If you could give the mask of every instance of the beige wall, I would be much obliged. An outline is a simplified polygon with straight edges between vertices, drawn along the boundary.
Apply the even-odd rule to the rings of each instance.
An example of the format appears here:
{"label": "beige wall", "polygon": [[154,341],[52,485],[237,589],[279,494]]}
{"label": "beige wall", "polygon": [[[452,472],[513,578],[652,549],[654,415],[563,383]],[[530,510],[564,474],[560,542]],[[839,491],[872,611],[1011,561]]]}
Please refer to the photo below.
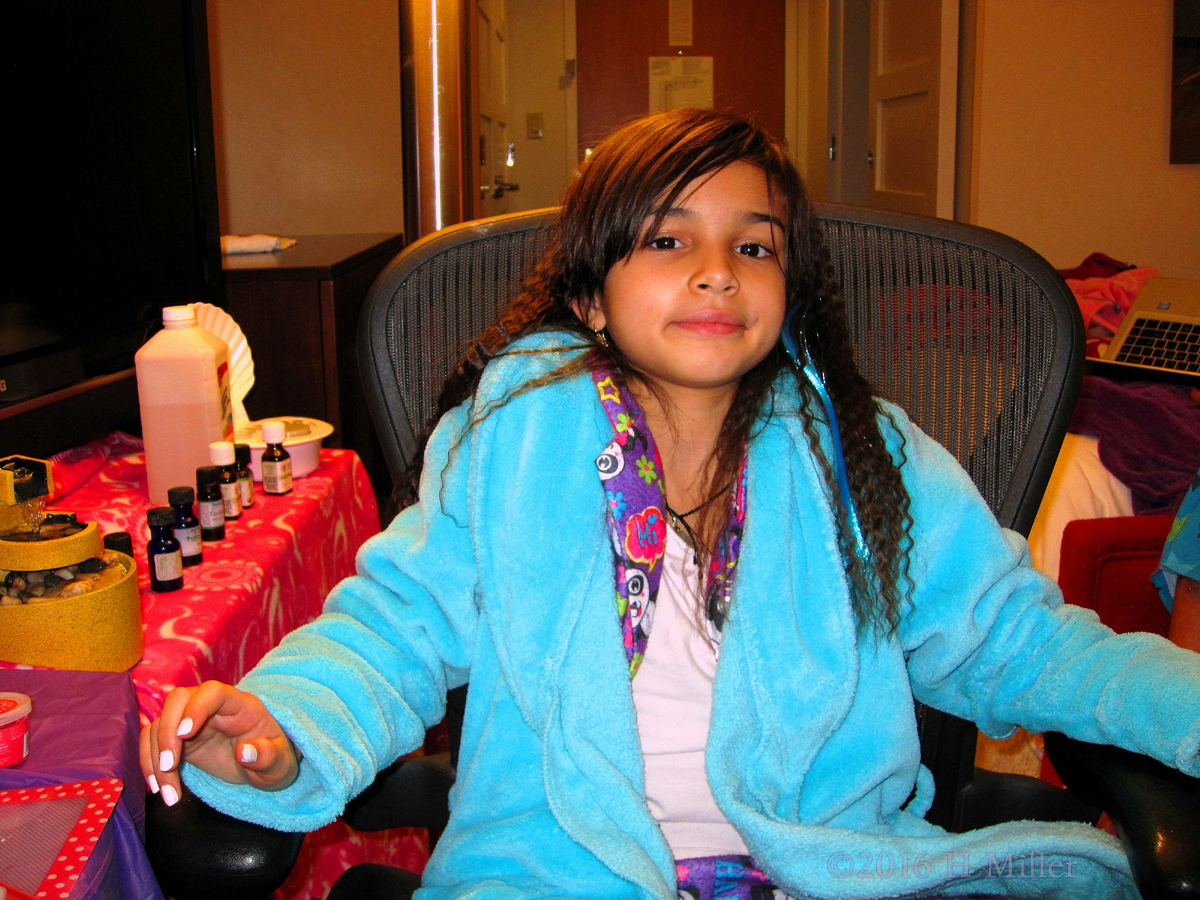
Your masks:
{"label": "beige wall", "polygon": [[298,234],[403,231],[398,3],[390,0],[208,0],[209,34],[222,232]]}
{"label": "beige wall", "polygon": [[1090,252],[1101,251],[1122,260],[1158,268],[1166,276],[1200,279],[1200,165],[1168,165],[1172,0],[979,0],[983,18],[976,153],[977,190],[972,222],[1012,235],[1030,245],[1057,267],[1075,266]]}

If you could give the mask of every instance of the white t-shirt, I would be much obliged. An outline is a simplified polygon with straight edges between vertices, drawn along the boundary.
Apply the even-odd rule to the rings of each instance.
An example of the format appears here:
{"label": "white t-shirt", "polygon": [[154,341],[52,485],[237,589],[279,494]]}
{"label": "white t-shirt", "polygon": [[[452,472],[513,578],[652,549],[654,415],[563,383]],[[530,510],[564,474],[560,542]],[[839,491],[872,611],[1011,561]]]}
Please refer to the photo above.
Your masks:
{"label": "white t-shirt", "polygon": [[703,630],[698,572],[691,550],[675,532],[668,529],[662,573],[647,652],[631,684],[645,766],[647,802],[676,859],[748,853],[748,848],[714,802],[705,771],[705,751],[712,705],[713,682],[718,660]]}

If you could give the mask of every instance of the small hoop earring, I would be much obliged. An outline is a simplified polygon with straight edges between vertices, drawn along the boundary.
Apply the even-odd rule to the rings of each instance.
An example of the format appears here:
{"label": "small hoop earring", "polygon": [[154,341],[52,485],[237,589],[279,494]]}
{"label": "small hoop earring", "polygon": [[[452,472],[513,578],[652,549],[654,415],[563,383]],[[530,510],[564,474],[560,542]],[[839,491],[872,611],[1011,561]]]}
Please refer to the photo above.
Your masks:
{"label": "small hoop earring", "polygon": [[605,349],[610,349],[610,343],[607,335],[605,329],[597,329],[593,332],[598,343]]}

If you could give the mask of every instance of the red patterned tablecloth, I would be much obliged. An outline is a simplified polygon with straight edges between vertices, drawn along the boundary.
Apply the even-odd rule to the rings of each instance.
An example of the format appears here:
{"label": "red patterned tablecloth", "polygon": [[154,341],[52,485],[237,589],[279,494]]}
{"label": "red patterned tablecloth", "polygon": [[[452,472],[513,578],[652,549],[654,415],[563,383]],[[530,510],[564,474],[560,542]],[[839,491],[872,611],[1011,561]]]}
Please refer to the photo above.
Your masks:
{"label": "red patterned tablecloth", "polygon": [[[204,563],[184,570],[185,587],[177,592],[152,593],[146,563],[148,495],[141,441],[117,432],[104,439],[54,458],[56,492],[50,506],[76,513],[81,521],[96,521],[102,532],[129,531],[139,567],[145,649],[143,657],[131,670],[144,723],[158,714],[166,694],[175,686],[197,685],[208,678],[235,683],[284,635],[320,614],[326,594],[338,581],[354,572],[354,557],[361,543],[379,530],[378,512],[370,481],[357,455],[348,450],[322,449],[320,465],[310,475],[295,480],[292,495],[265,497],[256,484],[256,503],[236,521],[227,523],[225,540],[204,544]],[[333,881],[349,865],[363,861],[385,863],[420,872],[429,851],[425,832],[406,828],[366,835],[354,832],[340,821],[308,836],[299,863],[277,897],[284,900],[324,897]]]}
{"label": "red patterned tablecloth", "polygon": [[146,557],[148,501],[144,460],[139,440],[117,434],[70,454],[92,460],[96,448],[110,451],[98,469],[75,489],[62,482],[84,460],[56,459],[56,484],[64,489],[49,505],[76,513],[81,521],[96,521],[102,533],[129,531],[139,569],[145,653],[132,672],[144,721],[157,716],[166,694],[177,685],[196,685],[209,678],[235,683],[287,633],[317,616],[331,587],[353,572],[356,549],[380,528],[372,485],[355,453],[346,450],[322,449],[320,465],[312,474],[295,480],[291,495],[266,496],[256,484],[256,503],[237,520],[226,523],[226,539],[204,544],[204,563],[184,570],[184,588],[170,593],[151,592]]}

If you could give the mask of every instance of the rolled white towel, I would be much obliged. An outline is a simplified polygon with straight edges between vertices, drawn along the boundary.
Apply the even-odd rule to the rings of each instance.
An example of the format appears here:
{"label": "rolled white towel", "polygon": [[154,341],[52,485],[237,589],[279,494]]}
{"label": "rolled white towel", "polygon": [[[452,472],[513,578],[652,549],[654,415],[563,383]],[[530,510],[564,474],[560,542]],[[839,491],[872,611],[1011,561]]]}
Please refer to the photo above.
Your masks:
{"label": "rolled white towel", "polygon": [[222,254],[226,255],[273,252],[289,248],[296,243],[296,239],[264,234],[252,235],[221,235],[221,246]]}

